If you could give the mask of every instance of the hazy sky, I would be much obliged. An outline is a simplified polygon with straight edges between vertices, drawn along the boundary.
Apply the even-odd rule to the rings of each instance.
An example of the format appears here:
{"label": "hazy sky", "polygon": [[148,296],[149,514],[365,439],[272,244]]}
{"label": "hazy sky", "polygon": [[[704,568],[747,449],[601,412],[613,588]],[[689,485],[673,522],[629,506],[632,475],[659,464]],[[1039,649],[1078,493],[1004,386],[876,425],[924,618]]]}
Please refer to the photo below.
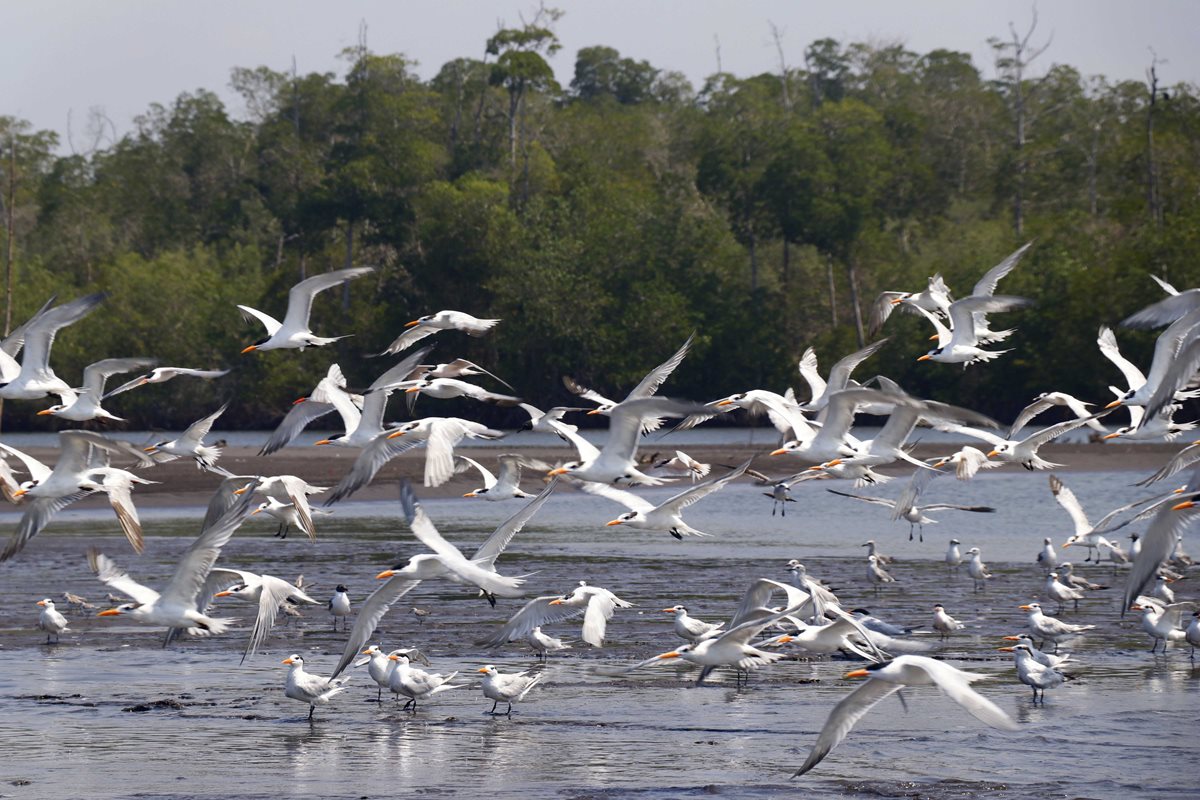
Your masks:
{"label": "hazy sky", "polygon": [[[264,65],[286,71],[295,56],[300,72],[345,70],[337,52],[357,42],[360,23],[366,22],[368,46],[377,53],[401,52],[419,62],[419,73],[428,79],[444,62],[459,56],[481,57],[486,39],[501,25],[514,26],[537,7],[532,3],[467,0],[102,0],[5,0],[0,3],[0,25],[7,34],[0,52],[0,115],[13,115],[65,135],[69,119],[78,142],[90,107],[102,108],[123,134],[151,102],[169,103],[181,92],[204,88],[218,92],[240,114],[240,102],[227,86],[230,68]],[[552,62],[562,83],[569,82],[577,49],[602,44],[661,69],[682,71],[697,85],[717,68],[717,39],[723,70],[742,76],[777,69],[778,57],[769,31],[772,21],[782,32],[788,66],[802,65],[804,45],[823,36],[848,41],[899,42],[921,54],[938,47],[969,52],[986,77],[993,74],[988,36],[1006,36],[1010,21],[1023,33],[1031,21],[1032,0],[658,0],[547,0],[547,4],[567,11],[555,28],[564,47]],[[1143,79],[1153,48],[1162,61],[1158,72],[1163,83],[1200,82],[1200,1],[1189,0],[1041,0],[1035,43],[1053,40],[1034,73],[1058,62],[1113,79]]]}

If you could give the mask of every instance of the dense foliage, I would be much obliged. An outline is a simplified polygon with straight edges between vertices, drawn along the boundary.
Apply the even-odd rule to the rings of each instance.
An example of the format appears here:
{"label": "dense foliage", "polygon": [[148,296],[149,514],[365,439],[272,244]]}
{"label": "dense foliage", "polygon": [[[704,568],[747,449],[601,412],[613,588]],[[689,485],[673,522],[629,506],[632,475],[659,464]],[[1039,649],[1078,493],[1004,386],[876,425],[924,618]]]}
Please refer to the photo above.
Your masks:
{"label": "dense foliage", "polygon": [[[697,329],[698,346],[663,391],[702,400],[753,387],[781,389],[797,382],[795,359],[812,344],[827,364],[857,346],[873,298],[883,289],[919,290],[936,270],[963,296],[981,273],[1028,239],[1036,245],[1000,291],[1034,297],[1038,307],[1003,318],[1019,329],[1002,360],[968,369],[913,361],[928,348],[926,322],[896,314],[883,330],[893,340],[862,372],[884,371],[913,392],[1006,415],[1038,391],[1058,389],[1101,401],[1117,375],[1095,352],[1095,330],[1159,296],[1151,272],[1187,288],[1200,281],[1200,93],[1191,85],[1163,87],[1085,77],[1066,65],[1032,70],[1014,43],[996,42],[999,78],[988,81],[963,53],[817,41],[806,48],[804,68],[746,77],[716,73],[697,91],[684,78],[598,45],[578,51],[570,86],[559,86],[549,65],[559,49],[550,17],[493,36],[485,60],[457,59],[423,82],[403,56],[348,50],[344,76],[234,69],[231,84],[246,102],[239,119],[210,91],[189,92],[139,118],[135,132],[80,153],[59,154],[55,135],[0,116],[1,251],[12,270],[12,326],[56,292],[62,300],[101,288],[112,293],[106,305],[55,343],[54,368],[70,383],[88,361],[111,356],[155,356],[164,364],[207,368],[234,365],[234,374],[210,386],[182,381],[122,396],[114,409],[137,425],[179,426],[210,411],[222,395],[237,398],[221,426],[268,426],[337,359],[357,386],[392,363],[370,359],[414,317],[446,307],[505,320],[489,338],[442,335],[439,357],[469,356],[499,373],[538,406],[564,402],[564,373],[618,396]],[[262,330],[240,319],[235,302],[282,315],[287,288],[301,277],[350,265],[375,265],[378,273],[316,300],[314,331],[356,335],[327,350],[238,355]],[[6,428],[58,425],[32,416],[40,404],[8,403]],[[1120,334],[1137,360],[1148,353],[1149,334]]]}

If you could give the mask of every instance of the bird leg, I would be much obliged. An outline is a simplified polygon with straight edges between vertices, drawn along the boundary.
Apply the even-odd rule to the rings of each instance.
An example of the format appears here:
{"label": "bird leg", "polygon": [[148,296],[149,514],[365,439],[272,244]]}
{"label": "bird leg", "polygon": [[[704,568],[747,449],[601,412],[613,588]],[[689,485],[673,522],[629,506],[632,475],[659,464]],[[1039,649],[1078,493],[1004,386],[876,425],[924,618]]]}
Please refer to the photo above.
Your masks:
{"label": "bird leg", "polygon": [[310,711],[307,719],[311,722],[313,718],[313,716],[315,709],[315,705],[311,704],[310,705]]}
{"label": "bird leg", "polygon": [[496,598],[493,594],[485,592],[485,596],[488,601],[490,606],[494,608],[496,604]]}
{"label": "bird leg", "polygon": [[488,712],[487,713],[494,716],[495,714],[496,707],[498,706],[498,700],[494,700],[493,708]]}
{"label": "bird leg", "polygon": [[678,540],[682,540],[682,536],[674,527],[670,531],[670,535]]}

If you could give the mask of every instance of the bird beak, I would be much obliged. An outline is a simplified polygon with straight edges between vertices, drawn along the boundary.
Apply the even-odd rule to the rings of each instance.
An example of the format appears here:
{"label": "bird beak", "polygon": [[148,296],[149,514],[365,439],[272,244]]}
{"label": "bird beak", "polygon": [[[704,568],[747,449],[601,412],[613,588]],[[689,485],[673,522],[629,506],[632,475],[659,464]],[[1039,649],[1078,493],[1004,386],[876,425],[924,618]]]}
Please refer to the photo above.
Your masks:
{"label": "bird beak", "polygon": [[1143,610],[1142,606],[1138,604],[1134,604],[1130,606],[1130,610]]}
{"label": "bird beak", "polygon": [[619,525],[623,524],[623,521],[619,519],[615,519],[605,523],[606,527],[611,526]]}
{"label": "bird beak", "polygon": [[476,671],[479,673],[487,673],[487,669],[485,668],[480,668]]}
{"label": "bird beak", "polygon": [[380,580],[392,577],[394,574],[394,570],[390,569],[379,573],[376,577],[377,580]]}
{"label": "bird beak", "polygon": [[794,637],[787,635],[782,635],[775,641],[780,644],[784,644],[789,643],[794,640]]}
{"label": "bird beak", "polygon": [[598,409],[588,410],[587,415],[599,415],[600,411]]}
{"label": "bird beak", "polygon": [[928,337],[928,340],[932,341],[936,341],[939,337],[940,336],[936,333]]}
{"label": "bird beak", "polygon": [[1181,494],[1185,492],[1186,487],[1182,487],[1172,490],[1173,495],[1174,494]]}
{"label": "bird beak", "polygon": [[569,471],[565,468],[560,467],[553,470],[547,472],[547,477],[556,476],[565,474]]}
{"label": "bird beak", "polygon": [[843,459],[837,458],[833,459],[820,466],[823,468],[833,467],[841,464]]}
{"label": "bird beak", "polygon": [[1008,641],[1020,641],[1020,637],[1014,636],[1006,636],[1002,639]]}
{"label": "bird beak", "polygon": [[[666,613],[670,613],[674,614],[676,609],[672,608],[666,608],[661,610]],[[38,605],[41,605],[40,601]]]}
{"label": "bird beak", "polygon": [[1065,548],[1071,546],[1072,543],[1069,541],[1067,542],[1066,542],[1060,547]]}
{"label": "bird beak", "polygon": [[775,450],[770,453],[771,456],[781,455],[788,452],[786,448],[780,448]]}
{"label": "bird beak", "polygon": [[894,298],[891,302],[892,305],[896,305],[902,302],[904,298]]}
{"label": "bird beak", "polygon": [[308,397],[302,397],[294,401],[293,400],[293,405],[297,405],[304,402],[308,400]]}
{"label": "bird beak", "polygon": [[1032,610],[1032,607],[1029,605],[1021,605],[1020,604],[1019,609],[1024,610]]}
{"label": "bird beak", "polygon": [[392,661],[397,661],[399,660],[399,656],[393,654],[388,656],[388,659]]}
{"label": "bird beak", "polygon": [[253,510],[250,515],[254,515],[260,513],[262,509],[260,508]]}
{"label": "bird beak", "polygon": [[844,674],[843,678],[847,678],[868,677],[870,672],[864,669],[857,669],[848,672]]}
{"label": "bird beak", "polygon": [[1121,400],[1116,400],[1111,402],[1104,407],[1106,409],[1111,409],[1117,407],[1121,405]]}
{"label": "bird beak", "polygon": [[680,653],[676,651],[671,651],[654,657],[661,660],[666,659],[676,658],[680,657]]}
{"label": "bird beak", "polygon": [[1171,510],[1183,510],[1191,508],[1195,506],[1196,502],[1188,500],[1180,503],[1173,506]]}
{"label": "bird beak", "polygon": [[996,648],[998,652],[1013,652],[1015,648],[1011,647],[1004,647],[1000,648]]}
{"label": "bird beak", "polygon": [[404,436],[407,431],[400,430],[392,433],[387,436],[389,440],[397,437]]}
{"label": "bird beak", "polygon": [[413,386],[415,387],[410,387],[404,390],[406,394],[411,393],[415,393],[420,391],[422,387],[417,387]]}
{"label": "bird beak", "polygon": [[1101,437],[1102,440],[1107,440],[1115,438],[1121,436],[1121,433],[1117,432],[1114,432]]}
{"label": "bird beak", "polygon": [[243,488],[235,489],[233,493],[240,496],[240,495],[245,493],[248,489],[248,487],[241,487]]}
{"label": "bird beak", "polygon": [[925,354],[917,359],[918,362],[923,361],[929,360],[933,357],[928,354]]}
{"label": "bird beak", "polygon": [[564,601],[560,598],[556,599],[549,602],[548,605],[561,605]]}
{"label": "bird beak", "polygon": [[810,467],[805,471],[821,471],[825,469],[825,465],[819,465]]}
{"label": "bird beak", "polygon": [[[258,350],[257,345],[251,345],[241,350],[241,354],[245,354]],[[289,661],[284,663],[290,663]]]}
{"label": "bird beak", "polygon": [[332,443],[331,440],[326,439],[322,439],[314,443],[314,445],[328,445]]}
{"label": "bird beak", "polygon": [[947,459],[943,459],[936,463],[937,464],[932,465],[935,469],[943,466],[947,463]]}
{"label": "bird beak", "polygon": [[144,448],[144,452],[148,453],[152,453],[156,452],[157,448],[156,446],[152,446]]}
{"label": "bird beak", "polygon": [[224,597],[231,596],[233,592],[225,590],[214,594],[214,598]]}
{"label": "bird beak", "polygon": [[475,492],[470,492],[463,495],[461,495],[465,498],[472,498],[476,497],[476,496]]}
{"label": "bird beak", "polygon": [[13,492],[13,498],[18,498],[28,493],[28,489],[18,489]]}
{"label": "bird beak", "polygon": [[37,416],[51,415],[53,412],[49,409],[44,409],[37,412],[36,413]]}
{"label": "bird beak", "polygon": [[999,451],[994,449],[987,453],[987,457],[989,458],[997,456],[999,453]]}
{"label": "bird beak", "polygon": [[716,403],[716,406],[720,407],[734,404],[732,400],[723,400]]}
{"label": "bird beak", "polygon": [[406,328],[412,327],[419,324],[420,320],[414,320],[412,321],[407,323],[403,326]]}
{"label": "bird beak", "polygon": [[100,617],[111,616],[119,616],[122,612],[114,607],[113,609],[108,609],[104,611],[100,612],[96,615]]}
{"label": "bird beak", "polygon": [[284,659],[281,663],[290,665],[290,664],[294,663],[292,658],[288,658]]}
{"label": "bird beak", "polygon": [[44,600],[40,600],[35,603],[39,606],[45,607],[46,605],[45,601]]}

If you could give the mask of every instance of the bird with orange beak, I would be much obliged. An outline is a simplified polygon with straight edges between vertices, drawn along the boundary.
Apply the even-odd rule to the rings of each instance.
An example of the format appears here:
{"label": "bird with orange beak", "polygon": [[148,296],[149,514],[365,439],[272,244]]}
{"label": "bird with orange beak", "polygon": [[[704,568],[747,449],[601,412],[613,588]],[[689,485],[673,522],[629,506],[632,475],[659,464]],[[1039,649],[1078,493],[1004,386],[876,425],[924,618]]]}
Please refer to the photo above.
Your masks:
{"label": "bird with orange beak", "polygon": [[310,329],[310,316],[314,298],[319,293],[375,271],[371,266],[338,270],[312,277],[295,284],[289,291],[287,312],[282,323],[265,313],[245,305],[237,305],[245,318],[258,320],[266,329],[267,337],[243,349],[242,353],[280,349],[300,349],[331,344],[349,335],[333,337],[318,337]]}
{"label": "bird with orange beak", "polygon": [[39,614],[38,627],[47,633],[46,644],[51,644],[51,634],[54,638],[54,643],[58,642],[60,634],[64,632],[70,632],[67,619],[61,613],[56,610],[54,601],[48,597],[36,602],[44,610]]}
{"label": "bird with orange beak", "polygon": [[345,690],[345,684],[349,681],[351,676],[336,678],[328,678],[304,671],[304,660],[299,654],[293,654],[280,663],[290,666],[284,692],[286,697],[308,703],[310,707],[308,718],[311,722],[317,704],[327,704],[335,696]]}
{"label": "bird with orange beak", "polygon": [[479,319],[467,313],[453,310],[443,310],[433,314],[420,317],[405,324],[406,330],[389,345],[380,355],[388,355],[401,352],[419,341],[442,331],[451,330],[458,330],[474,337],[483,336],[502,320],[498,319]]}

